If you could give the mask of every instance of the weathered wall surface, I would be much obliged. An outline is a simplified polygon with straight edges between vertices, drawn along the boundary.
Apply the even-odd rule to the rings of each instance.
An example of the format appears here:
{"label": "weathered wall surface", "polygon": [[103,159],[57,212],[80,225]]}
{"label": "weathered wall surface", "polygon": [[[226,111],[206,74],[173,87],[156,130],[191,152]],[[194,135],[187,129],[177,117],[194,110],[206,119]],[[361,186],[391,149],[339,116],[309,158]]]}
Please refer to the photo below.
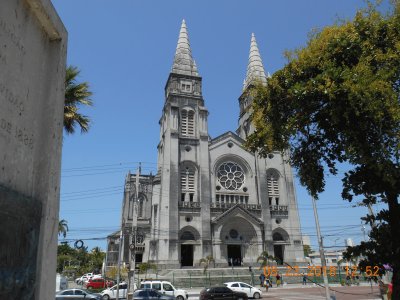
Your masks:
{"label": "weathered wall surface", "polygon": [[3,0],[0,5],[0,299],[32,299],[41,300],[54,299],[58,216],[63,114],[63,103],[67,33],[49,0]]}

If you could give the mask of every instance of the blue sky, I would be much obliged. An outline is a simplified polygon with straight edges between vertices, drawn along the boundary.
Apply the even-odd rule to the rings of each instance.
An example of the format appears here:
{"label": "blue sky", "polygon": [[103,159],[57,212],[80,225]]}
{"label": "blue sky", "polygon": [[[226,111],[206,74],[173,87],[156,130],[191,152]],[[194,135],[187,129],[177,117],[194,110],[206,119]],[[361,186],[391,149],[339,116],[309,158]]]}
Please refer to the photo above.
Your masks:
{"label": "blue sky", "polygon": [[[271,1],[204,0],[200,1],[176,0],[161,1],[149,0],[144,1],[132,0],[52,0],[68,32],[68,64],[78,66],[81,71],[80,80],[89,82],[93,95],[94,107],[82,110],[94,121],[89,133],[65,136],[63,144],[60,219],[66,219],[70,228],[68,239],[83,239],[90,250],[94,245],[105,249],[105,237],[119,228],[121,220],[122,193],[125,177],[128,171],[135,172],[138,162],[142,162],[142,172],[155,172],[159,134],[158,122],[164,101],[164,87],[171,68],[182,18],[186,20],[193,54],[203,81],[203,94],[209,113],[209,133],[213,138],[227,131],[236,129],[239,111],[238,102],[247,65],[251,33],[255,33],[266,71],[272,74],[285,65],[284,51],[304,46],[311,31],[334,23],[338,17],[344,19],[353,17],[358,8],[364,7],[364,1],[335,0]],[[320,223],[326,246],[344,245],[344,238],[352,238],[356,243],[363,239],[360,217],[366,213],[366,208],[353,208],[340,198],[341,184],[340,177],[328,177],[326,190],[318,201]],[[311,236],[313,249],[316,249],[316,232],[310,197],[296,179],[297,198],[303,233]]]}

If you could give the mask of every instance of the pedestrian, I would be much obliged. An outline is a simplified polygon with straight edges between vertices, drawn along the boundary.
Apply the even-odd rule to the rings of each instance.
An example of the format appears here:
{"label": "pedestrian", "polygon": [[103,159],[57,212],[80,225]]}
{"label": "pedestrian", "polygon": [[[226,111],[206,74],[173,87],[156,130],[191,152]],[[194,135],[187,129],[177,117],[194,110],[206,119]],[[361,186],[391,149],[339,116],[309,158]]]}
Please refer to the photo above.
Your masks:
{"label": "pedestrian", "polygon": [[351,285],[351,279],[349,275],[347,275],[346,278],[346,285],[349,286]]}
{"label": "pedestrian", "polygon": [[303,273],[303,285],[306,285],[307,283],[307,277],[306,273]]}
{"label": "pedestrian", "polygon": [[267,293],[270,285],[270,279],[267,277],[264,282],[264,285],[266,289],[266,291]]}
{"label": "pedestrian", "polygon": [[276,281],[277,287],[279,287],[281,283],[281,277],[278,272],[276,276]]}
{"label": "pedestrian", "polygon": [[264,273],[261,273],[259,277],[260,282],[260,286],[263,287],[264,285],[265,277]]}

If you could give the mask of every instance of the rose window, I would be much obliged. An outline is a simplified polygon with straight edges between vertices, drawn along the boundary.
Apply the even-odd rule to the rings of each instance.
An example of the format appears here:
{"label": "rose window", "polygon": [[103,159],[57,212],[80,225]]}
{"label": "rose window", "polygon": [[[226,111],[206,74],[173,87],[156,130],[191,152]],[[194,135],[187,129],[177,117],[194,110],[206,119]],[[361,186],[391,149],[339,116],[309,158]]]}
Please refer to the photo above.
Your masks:
{"label": "rose window", "polygon": [[244,173],[242,169],[238,164],[231,162],[228,162],[221,164],[217,172],[217,174],[218,180],[221,186],[227,190],[239,190],[242,186],[244,183],[244,177],[245,179]]}

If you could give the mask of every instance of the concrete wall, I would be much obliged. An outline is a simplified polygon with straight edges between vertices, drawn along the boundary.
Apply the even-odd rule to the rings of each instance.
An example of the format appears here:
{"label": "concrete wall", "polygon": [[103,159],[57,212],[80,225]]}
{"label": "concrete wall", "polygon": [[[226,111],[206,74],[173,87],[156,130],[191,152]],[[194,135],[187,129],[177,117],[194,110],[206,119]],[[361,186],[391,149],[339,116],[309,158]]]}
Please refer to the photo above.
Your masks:
{"label": "concrete wall", "polygon": [[67,33],[49,0],[17,0],[15,1],[2,1],[0,12],[0,199],[0,294],[2,299],[36,299],[45,300],[54,298],[59,200],[64,91]]}

